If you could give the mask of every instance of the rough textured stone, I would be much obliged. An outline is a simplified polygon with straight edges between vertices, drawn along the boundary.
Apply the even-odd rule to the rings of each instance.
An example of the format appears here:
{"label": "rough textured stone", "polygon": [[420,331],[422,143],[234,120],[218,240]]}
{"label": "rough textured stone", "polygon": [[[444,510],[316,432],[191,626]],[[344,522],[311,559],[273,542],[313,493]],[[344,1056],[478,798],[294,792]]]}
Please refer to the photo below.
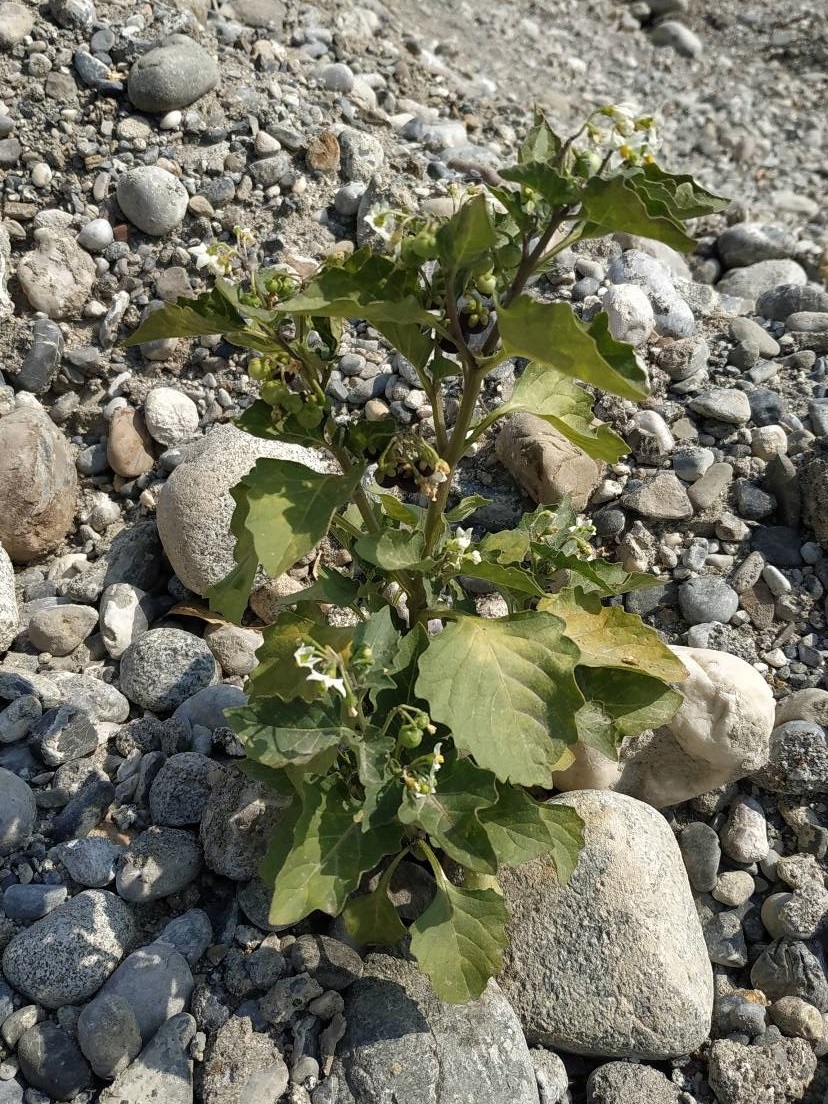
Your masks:
{"label": "rough textured stone", "polygon": [[207,645],[198,637],[183,630],[171,628],[151,629],[137,638],[122,655],[120,677],[122,690],[131,701],[155,712],[171,712],[198,691],[215,682],[218,673],[216,663]]}
{"label": "rough textured stone", "polygon": [[52,319],[78,318],[88,299],[96,278],[95,264],[91,257],[77,245],[74,239],[45,228],[34,231],[36,248],[23,257],[18,267],[18,280],[32,307],[43,312]]}
{"label": "rough textured stone", "polygon": [[278,1101],[288,1087],[288,1069],[274,1040],[266,1033],[254,1031],[250,1019],[243,1016],[232,1016],[213,1036],[209,1042],[203,1066],[203,1104],[251,1104],[255,1101]]}
{"label": "rough textured stone", "polygon": [[0,419],[0,539],[11,560],[16,563],[27,563],[54,549],[68,532],[74,517],[77,480],[73,453],[66,439],[39,405],[27,403],[18,407]]}
{"label": "rough textured stone", "polygon": [[664,1058],[692,1051],[708,1036],[713,998],[712,976],[701,929],[678,846],[667,822],[653,809],[628,797],[602,791],[578,791],[553,800],[574,808],[585,822],[585,846],[567,886],[559,886],[551,862],[544,858],[502,872],[501,882],[511,915],[510,939],[500,983],[520,1018],[529,1040],[556,1049],[594,1056]]}
{"label": "rough textured stone", "polygon": [[254,877],[272,835],[277,830],[288,802],[284,797],[266,789],[234,768],[217,768],[211,778],[212,794],[205,807],[200,828],[200,837],[203,848],[205,865],[214,873],[239,881],[246,881]]}
{"label": "rough textured stone", "polygon": [[684,486],[677,476],[670,472],[660,472],[652,478],[629,485],[621,500],[623,505],[648,518],[677,520],[686,519],[693,515],[693,509]]}
{"label": "rough textured stone", "polygon": [[674,1084],[661,1072],[651,1067],[613,1061],[592,1071],[587,1081],[587,1104],[682,1104],[682,1095],[678,1086]]}
{"label": "rough textured stone", "polygon": [[10,771],[0,767],[0,856],[10,853],[25,845],[33,830],[36,817],[36,806],[32,792],[25,781]]}
{"label": "rough textured stone", "polygon": [[162,489],[157,506],[158,529],[166,553],[178,577],[190,590],[203,595],[209,586],[225,577],[235,566],[233,555],[235,540],[230,531],[230,522],[235,504],[229,492],[260,457],[281,458],[304,464],[316,471],[327,470],[320,455],[295,445],[260,440],[230,426],[218,428],[202,440],[186,448],[183,462],[178,465]]}
{"label": "rough textured stone", "polygon": [[810,1046],[802,1039],[781,1039],[770,1046],[749,1046],[729,1040],[716,1040],[711,1048],[708,1074],[710,1083],[720,1104],[786,1104],[802,1097],[816,1070],[816,1058]]}
{"label": "rough textured stone", "polygon": [[[13,565],[4,547],[0,543],[0,653],[4,652],[9,648],[16,636],[19,628],[19,611],[16,597]],[[4,741],[0,733],[0,742]]]}
{"label": "rough textured stone", "polygon": [[195,1020],[187,1013],[180,1013],[163,1024],[153,1038],[126,1070],[118,1076],[112,1085],[101,1090],[99,1104],[174,1104],[193,1104],[192,1060],[188,1049],[196,1030]]}
{"label": "rough textured stone", "polygon": [[583,510],[596,487],[601,476],[602,466],[573,445],[550,424],[531,414],[517,414],[507,419],[497,438],[496,445],[497,456],[510,472],[518,484],[538,503],[549,505],[559,503],[566,493],[572,496],[573,506],[578,511]]}
{"label": "rough textured stone", "polygon": [[189,199],[186,189],[173,174],[158,166],[150,165],[131,169],[119,179],[116,191],[118,203],[123,213],[138,229],[151,236],[162,236],[181,224],[185,216]]}
{"label": "rough textured stone", "polygon": [[165,827],[152,827],[135,837],[121,858],[116,877],[116,885],[119,894],[128,901],[141,902],[156,900],[179,891],[196,878],[201,868],[201,851],[197,841],[186,831]]}
{"label": "rough textured stone", "polygon": [[353,1104],[397,1098],[407,1104],[465,1104],[469,1101],[507,1101],[511,1104],[537,1104],[538,1097],[533,1066],[518,1020],[495,982],[491,982],[478,1001],[463,1005],[450,1005],[440,1001],[414,963],[375,953],[367,958],[364,976],[345,992],[346,1033],[338,1047],[332,1073],[339,1081],[336,1104]]}

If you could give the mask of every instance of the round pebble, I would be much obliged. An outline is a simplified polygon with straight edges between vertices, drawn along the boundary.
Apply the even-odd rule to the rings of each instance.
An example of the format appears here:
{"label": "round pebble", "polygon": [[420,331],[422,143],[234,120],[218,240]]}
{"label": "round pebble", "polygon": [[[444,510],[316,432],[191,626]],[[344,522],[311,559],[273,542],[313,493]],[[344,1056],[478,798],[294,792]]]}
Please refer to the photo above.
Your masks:
{"label": "round pebble", "polygon": [[136,837],[121,856],[116,876],[117,891],[126,901],[135,902],[153,901],[178,892],[195,879],[201,870],[201,850],[196,839],[186,831],[168,827],[151,827]]}
{"label": "round pebble", "polygon": [[173,174],[157,166],[140,166],[130,170],[120,178],[116,191],[118,203],[125,216],[140,230],[151,236],[162,236],[181,224],[186,214],[189,197],[186,190]]}
{"label": "round pebble", "polygon": [[176,35],[173,40],[142,55],[131,67],[128,79],[127,90],[132,104],[140,110],[155,114],[165,114],[175,109],[186,107],[194,103],[217,85],[220,77],[219,68],[213,56],[197,43],[183,35]]}
{"label": "round pebble", "polygon": [[122,653],[120,674],[121,688],[129,700],[142,707],[160,713],[171,712],[200,690],[214,683],[218,676],[218,669],[212,654],[204,641],[190,633],[174,628],[151,629],[139,637]]}
{"label": "round pebble", "polygon": [[151,390],[145,399],[144,416],[148,431],[154,440],[167,447],[175,447],[189,441],[196,433],[199,423],[199,413],[195,403],[188,396],[172,387],[156,387]]}

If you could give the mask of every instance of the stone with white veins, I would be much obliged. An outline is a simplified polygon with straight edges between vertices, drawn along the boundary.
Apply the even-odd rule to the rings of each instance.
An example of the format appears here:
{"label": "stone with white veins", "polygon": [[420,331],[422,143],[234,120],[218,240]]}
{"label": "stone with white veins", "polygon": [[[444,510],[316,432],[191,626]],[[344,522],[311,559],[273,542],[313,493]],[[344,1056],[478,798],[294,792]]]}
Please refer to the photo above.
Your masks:
{"label": "stone with white veins", "polygon": [[116,192],[118,203],[125,216],[140,230],[151,236],[162,236],[181,224],[185,216],[189,199],[187,191],[177,178],[166,169],[153,165],[136,167],[123,175],[118,182]]}
{"label": "stone with white veins", "polygon": [[144,416],[147,428],[154,440],[167,447],[176,447],[192,439],[198,429],[199,415],[197,405],[186,395],[173,387],[156,387],[149,392],[145,400],[144,409]]}

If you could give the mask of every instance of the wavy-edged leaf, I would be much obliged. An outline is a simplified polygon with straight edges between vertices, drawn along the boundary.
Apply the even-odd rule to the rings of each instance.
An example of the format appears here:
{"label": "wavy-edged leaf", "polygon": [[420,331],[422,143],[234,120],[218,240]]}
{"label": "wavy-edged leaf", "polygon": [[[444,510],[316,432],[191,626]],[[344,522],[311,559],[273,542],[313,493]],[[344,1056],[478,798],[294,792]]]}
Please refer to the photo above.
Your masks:
{"label": "wavy-edged leaf", "polygon": [[372,659],[370,667],[363,669],[360,678],[361,684],[371,690],[372,701],[378,691],[394,686],[390,672],[401,641],[401,634],[394,624],[390,607],[385,604],[381,609],[373,613],[353,630],[353,645],[355,649],[363,644],[371,649]]}
{"label": "wavy-edged leaf", "polygon": [[518,567],[482,559],[476,564],[467,556],[463,559],[460,569],[461,575],[490,582],[499,589],[542,598],[545,592],[531,572]]}
{"label": "wavy-edged leaf", "polygon": [[569,747],[578,738],[573,716],[584,700],[573,678],[578,647],[564,636],[564,621],[545,612],[525,612],[498,619],[459,617],[431,641],[420,659],[416,693],[429,703],[432,718],[450,727],[456,747],[472,754],[480,767],[491,771],[502,781],[551,788],[553,771],[563,769],[573,760]]}
{"label": "wavy-edged leaf", "polygon": [[354,545],[354,551],[360,558],[387,571],[395,571],[415,568],[427,565],[431,561],[424,561],[425,535],[419,531],[412,532],[402,530],[386,529],[376,534],[372,533],[359,538]]}
{"label": "wavy-edged leaf", "polygon": [[346,905],[342,915],[347,932],[357,943],[363,946],[376,945],[391,946],[406,936],[407,930],[401,921],[388,895],[388,885],[384,880],[371,893],[354,898]]}
{"label": "wavy-edged leaf", "polygon": [[645,190],[636,186],[636,178],[617,175],[607,178],[592,176],[582,193],[581,217],[586,221],[581,237],[602,237],[617,232],[625,232],[660,241],[679,251],[686,252],[694,248],[696,243],[685,231],[681,223],[660,200],[654,202]]}
{"label": "wavy-edged leaf", "polygon": [[392,520],[411,527],[416,527],[424,523],[426,512],[423,508],[416,505],[402,502],[393,495],[386,493],[381,493],[376,496],[385,515]]}
{"label": "wavy-edged leaf", "polygon": [[629,179],[635,188],[646,191],[648,197],[660,199],[668,208],[672,216],[680,221],[704,216],[725,210],[730,204],[730,199],[710,192],[703,188],[689,175],[673,174],[664,170],[655,163],[650,163],[629,174]]}
{"label": "wavy-edged leaf", "polygon": [[535,107],[532,125],[518,151],[518,160],[520,164],[535,162],[547,163],[553,161],[562,150],[562,141],[552,128],[541,110]]}
{"label": "wavy-edged leaf", "polygon": [[406,789],[398,816],[403,824],[418,827],[428,835],[432,844],[438,846],[457,862],[470,869],[492,874],[497,872],[497,857],[484,827],[479,818],[480,810],[495,803],[498,797],[494,775],[477,767],[468,759],[460,759],[450,754],[445,764],[437,775],[434,794],[415,794]]}
{"label": "wavy-edged leaf", "polygon": [[482,810],[478,816],[487,832],[499,862],[514,866],[548,854],[554,863],[559,882],[565,885],[574,869],[583,843],[583,822],[575,811],[567,806],[543,804],[534,800],[521,788],[497,782],[498,798],[496,804]]}
{"label": "wavy-edged leaf", "polygon": [[478,494],[474,494],[463,498],[456,505],[446,512],[446,520],[451,524],[459,523],[471,516],[479,509],[491,504],[492,500]]}
{"label": "wavy-edged leaf", "polygon": [[599,559],[589,560],[573,555],[568,555],[554,549],[535,543],[532,547],[533,553],[557,571],[564,571],[568,573],[571,585],[579,587],[586,592],[593,592],[605,596],[619,595],[660,584],[660,580],[653,576],[641,573],[629,573],[619,564]]}
{"label": "wavy-edged leaf", "polygon": [[324,423],[309,429],[300,425],[295,417],[291,416],[274,421],[273,416],[273,408],[262,400],[257,400],[244,411],[236,421],[238,426],[255,436],[265,439],[296,444],[309,448],[325,448]]}
{"label": "wavy-edged leaf", "polygon": [[522,563],[528,556],[530,549],[530,534],[522,529],[515,529],[486,534],[479,544],[479,550],[489,558],[493,559],[502,564],[513,564]]}
{"label": "wavy-edged leaf", "polygon": [[[541,363],[568,377],[588,383],[623,398],[639,400],[647,396],[649,390],[647,376],[632,346],[617,341],[608,334],[606,321],[586,325],[577,318],[569,304],[563,302],[545,303],[522,294],[506,308],[498,307],[498,324],[506,356],[522,356]],[[548,403],[555,393],[547,387],[541,397]],[[540,382],[536,375],[533,379],[533,386],[538,389]],[[524,374],[515,386],[516,393],[520,387]],[[531,412],[543,415],[542,410],[533,408]]]}
{"label": "wavy-edged leaf", "polygon": [[419,671],[419,658],[428,646],[429,638],[426,631],[422,625],[418,624],[403,636],[387,672],[394,687],[380,690],[376,695],[376,707],[378,716],[385,717],[396,705],[407,704],[416,707],[425,707],[425,703],[416,696],[415,686]]}
{"label": "wavy-edged leaf", "polygon": [[461,205],[458,211],[436,230],[436,239],[440,260],[446,271],[456,272],[483,256],[493,248],[496,243],[496,237],[485,196],[481,193]]}
{"label": "wavy-edged leaf", "polygon": [[[620,738],[636,735],[648,729],[655,729],[669,722],[683,703],[682,694],[659,679],[640,671],[601,667],[579,667],[575,676],[587,701],[600,703],[603,711],[612,718],[616,746]],[[608,737],[605,731],[590,732],[588,725],[597,719],[586,713],[576,718],[580,741],[602,748],[600,743]]]}
{"label": "wavy-edged leaf", "polygon": [[245,706],[228,710],[225,714],[230,726],[239,737],[249,757],[271,768],[299,767],[310,773],[326,772],[336,758],[338,747],[350,730],[341,724],[338,708],[329,703],[318,701],[309,704],[301,701],[285,702],[277,698],[257,698]]}
{"label": "wavy-edged leaf", "polygon": [[392,819],[383,823],[376,817],[370,832],[363,832],[360,821],[361,803],[353,799],[344,780],[338,776],[328,776],[302,789],[302,810],[293,829],[292,844],[276,872],[269,921],[276,925],[296,923],[317,909],[333,916],[338,914],[364,874],[372,870],[384,856],[398,851],[401,843],[401,829]]}
{"label": "wavy-edged leaf", "polygon": [[245,320],[217,287],[194,298],[180,297],[174,303],[167,303],[151,313],[122,344],[127,347],[167,338],[188,338],[221,334],[244,328]]}
{"label": "wavy-edged leaf", "polygon": [[355,603],[360,591],[360,585],[355,581],[334,568],[327,568],[321,564],[317,570],[317,578],[309,586],[271,601],[272,608],[281,609],[308,602],[329,604],[341,607],[349,607]]}
{"label": "wavy-edged leaf", "polygon": [[295,663],[294,654],[297,648],[312,639],[322,647],[330,647],[344,656],[352,643],[353,629],[330,626],[323,621],[315,621],[301,613],[284,612],[277,622],[263,628],[263,642],[256,653],[258,664],[249,677],[250,699],[275,697],[288,701],[298,697],[309,703],[319,697],[319,684],[307,680],[308,671]]}
{"label": "wavy-edged leaf", "polygon": [[246,610],[259,562],[252,533],[247,526],[250,505],[244,492],[237,487],[230,491],[236,504],[231,518],[230,529],[235,538],[234,555],[235,565],[228,575],[207,589],[207,594],[210,608],[229,621],[240,624]]}
{"label": "wavy-edged leaf", "polygon": [[439,876],[435,896],[431,904],[410,926],[411,951],[423,972],[427,974],[438,997],[450,1003],[464,1003],[475,1000],[481,995],[490,978],[498,975],[502,967],[502,951],[508,944],[506,929],[508,914],[502,896],[493,889],[475,890],[456,887],[450,884],[444,876]]}
{"label": "wavy-edged leaf", "polygon": [[581,189],[571,178],[560,173],[551,165],[536,161],[532,161],[500,169],[500,176],[504,179],[530,188],[536,192],[553,208],[568,206],[578,201]]}

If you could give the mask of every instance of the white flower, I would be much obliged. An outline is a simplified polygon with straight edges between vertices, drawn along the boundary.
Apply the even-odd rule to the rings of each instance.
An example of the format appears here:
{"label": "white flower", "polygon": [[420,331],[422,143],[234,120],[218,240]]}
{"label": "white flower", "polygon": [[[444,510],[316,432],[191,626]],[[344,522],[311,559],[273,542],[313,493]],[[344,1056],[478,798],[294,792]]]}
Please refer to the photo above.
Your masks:
{"label": "white flower", "polygon": [[226,275],[230,270],[230,264],[228,251],[220,251],[219,246],[201,243],[196,246],[187,249],[194,258],[197,270],[207,269],[215,275]]}
{"label": "white flower", "polygon": [[321,658],[316,651],[311,645],[301,645],[294,651],[294,660],[298,666],[312,670],[317,666]]}
{"label": "white flower", "polygon": [[331,677],[323,672],[312,670],[307,677],[307,681],[317,681],[321,683],[326,690],[330,689],[334,690],[344,698],[348,695],[342,677]]}
{"label": "white flower", "polygon": [[472,540],[473,532],[471,528],[465,529],[458,526],[455,532],[455,537],[454,539],[457,546],[461,551],[465,551],[470,547]]}
{"label": "white flower", "polygon": [[308,670],[307,681],[316,681],[321,683],[325,690],[333,689],[344,698],[348,696],[343,677],[336,677],[329,672],[336,668],[329,668],[327,672],[316,669],[327,660],[313,645],[301,645],[294,651],[294,660],[298,666]]}
{"label": "white flower", "polygon": [[470,553],[468,557],[472,564],[477,565],[481,563],[482,558],[480,552],[475,550]]}

